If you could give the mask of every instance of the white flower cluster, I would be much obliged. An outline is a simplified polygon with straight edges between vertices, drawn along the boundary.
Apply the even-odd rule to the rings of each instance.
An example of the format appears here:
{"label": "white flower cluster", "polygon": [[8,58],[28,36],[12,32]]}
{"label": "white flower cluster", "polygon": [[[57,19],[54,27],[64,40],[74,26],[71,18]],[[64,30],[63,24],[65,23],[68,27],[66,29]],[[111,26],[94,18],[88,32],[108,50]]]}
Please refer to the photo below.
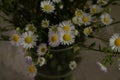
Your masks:
{"label": "white flower cluster", "polygon": [[60,44],[65,45],[69,45],[73,43],[74,43],[75,38],[76,34],[75,30],[76,30],[73,24],[69,21],[64,21],[62,22],[58,25],[54,25],[49,28],[49,45],[53,47],[56,47],[60,45]]}
{"label": "white flower cluster", "polygon": [[33,24],[27,24],[26,27],[26,31],[25,32],[21,34],[16,31],[12,31],[10,41],[11,39],[11,43],[14,45],[21,46],[19,45],[23,46],[23,48],[27,49],[34,48],[32,47],[36,46],[37,37],[39,37],[32,32],[33,30],[34,32],[35,28]]}
{"label": "white flower cluster", "polygon": [[[41,23],[41,28],[49,30],[46,33],[48,37],[47,43],[43,42],[42,42],[38,44],[39,40],[37,39],[41,36],[36,32],[38,31],[34,24],[27,24],[23,32],[22,33],[16,32],[18,31],[13,31],[10,39],[12,44],[17,46],[21,46],[25,49],[28,50],[34,48],[34,47],[37,48],[36,55],[37,53],[38,58],[37,63],[38,63],[40,67],[46,64],[46,60],[44,56],[48,51],[49,47],[55,48],[53,47],[59,47],[60,45],[67,46],[71,45],[74,43],[75,43],[76,36],[78,36],[80,31],[82,31],[83,32],[85,36],[89,36],[93,31],[92,27],[94,26],[90,25],[94,23],[99,23],[106,26],[111,24],[112,23],[112,19],[109,13],[105,12],[104,11],[102,6],[106,5],[108,2],[108,0],[98,0],[97,3],[98,4],[89,5],[88,7],[87,5],[84,7],[89,9],[89,12],[84,11],[86,10],[76,9],[75,13],[72,18],[72,21],[71,19],[67,20],[64,20],[58,23],[53,25],[47,17],[44,18],[46,19],[42,19],[40,25]],[[62,2],[61,1],[61,0],[44,0],[40,2],[40,6],[41,10],[42,11],[47,14],[51,13],[55,13],[55,5]],[[120,52],[120,35],[118,34],[114,34],[110,39],[110,45],[115,52],[117,51]],[[26,63],[30,64],[29,65],[28,68],[28,72],[29,72],[31,77],[35,77],[36,73],[37,73],[37,69],[36,69],[35,65],[32,60],[32,57],[28,56],[26,56],[25,59]],[[77,65],[76,61],[72,60],[74,61],[70,61],[68,65],[71,70],[75,69]],[[107,71],[106,67],[101,64],[102,63],[97,63],[101,68],[102,70],[106,72]],[[77,26],[80,27],[84,27],[83,30],[77,30],[79,29],[75,27]],[[101,15],[99,17],[93,16],[99,13],[101,13]],[[61,5],[60,8],[60,10],[63,9],[64,5]]]}
{"label": "white flower cluster", "polygon": [[111,24],[112,23],[112,19],[110,15],[109,14],[105,12],[106,13],[102,13],[102,14],[99,18],[98,20],[97,17],[92,17],[93,15],[98,13],[102,12],[102,7],[101,9],[100,5],[93,5],[91,6],[90,7],[90,13],[87,13],[79,9],[76,9],[75,14],[75,15],[72,20],[73,23],[80,26],[84,25],[88,27],[84,28],[83,34],[84,33],[86,36],[91,35],[89,34],[93,31],[92,28],[94,26],[88,26],[92,23],[96,23],[94,22],[99,23],[100,23],[99,19],[101,19],[101,23],[104,25],[106,25],[106,26]]}

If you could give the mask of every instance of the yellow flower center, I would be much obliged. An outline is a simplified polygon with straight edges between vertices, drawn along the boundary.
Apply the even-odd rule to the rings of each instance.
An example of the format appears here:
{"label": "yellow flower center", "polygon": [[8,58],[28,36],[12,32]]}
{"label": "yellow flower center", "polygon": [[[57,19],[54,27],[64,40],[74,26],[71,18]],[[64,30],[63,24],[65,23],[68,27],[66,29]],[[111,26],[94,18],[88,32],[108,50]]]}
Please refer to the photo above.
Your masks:
{"label": "yellow flower center", "polygon": [[77,16],[81,16],[82,15],[82,11],[78,11],[80,10],[76,11],[75,15]]}
{"label": "yellow flower center", "polygon": [[64,34],[63,39],[66,41],[70,41],[71,39],[71,35],[69,34]]}
{"label": "yellow flower center", "polygon": [[46,48],[42,47],[44,48],[41,48],[41,52],[46,52]]}
{"label": "yellow flower center", "polygon": [[85,31],[86,34],[89,34],[91,32],[90,28],[86,28]]}
{"label": "yellow flower center", "polygon": [[44,9],[47,11],[51,10],[51,6],[50,5],[46,5],[45,4]]}
{"label": "yellow flower center", "polygon": [[34,73],[35,72],[35,68],[32,64],[30,67],[29,65],[29,71],[30,73]]}
{"label": "yellow flower center", "polygon": [[104,4],[104,0],[100,0],[100,4]]}
{"label": "yellow flower center", "polygon": [[63,27],[64,32],[65,31],[69,31],[70,30],[70,26],[67,26],[67,25]]}
{"label": "yellow flower center", "polygon": [[48,27],[49,26],[49,22],[47,21],[43,21],[42,23],[43,27]]}
{"label": "yellow flower center", "polygon": [[92,11],[92,13],[96,13],[97,12],[96,8],[93,8]]}
{"label": "yellow flower center", "polygon": [[25,39],[25,42],[29,44],[30,43],[32,42],[32,38],[29,36],[28,35]]}
{"label": "yellow flower center", "polygon": [[32,26],[29,26],[29,30],[31,31],[35,31],[35,30],[34,26],[30,25]]}
{"label": "yellow flower center", "polygon": [[119,38],[115,40],[115,44],[116,46],[120,46],[120,38]]}
{"label": "yellow flower center", "polygon": [[13,35],[13,40],[16,42],[20,41],[19,40],[19,36],[16,34]]}
{"label": "yellow flower center", "polygon": [[52,43],[53,42],[56,42],[58,39],[57,35],[53,35],[51,38]]}
{"label": "yellow flower center", "polygon": [[88,20],[88,17],[84,16],[83,18],[83,22],[86,22],[84,23],[88,22],[89,18]]}
{"label": "yellow flower center", "polygon": [[106,16],[106,18],[104,18],[104,22],[107,23],[109,22],[109,20]]}

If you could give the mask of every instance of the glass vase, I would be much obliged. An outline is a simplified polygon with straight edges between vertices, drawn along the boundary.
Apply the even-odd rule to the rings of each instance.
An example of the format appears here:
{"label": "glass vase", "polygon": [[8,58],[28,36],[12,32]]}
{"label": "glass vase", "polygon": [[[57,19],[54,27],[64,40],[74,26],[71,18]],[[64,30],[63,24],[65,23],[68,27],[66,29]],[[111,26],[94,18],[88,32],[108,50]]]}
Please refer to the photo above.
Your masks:
{"label": "glass vase", "polygon": [[37,67],[38,71],[38,73],[36,77],[35,76],[35,80],[72,80],[72,71],[74,71],[69,68],[69,63],[71,60],[75,60],[76,61],[78,57],[76,58],[75,56],[76,54],[73,47],[67,47],[69,48],[59,49],[51,49],[49,53],[49,57],[46,57],[48,62],[46,63],[47,64],[41,67]]}

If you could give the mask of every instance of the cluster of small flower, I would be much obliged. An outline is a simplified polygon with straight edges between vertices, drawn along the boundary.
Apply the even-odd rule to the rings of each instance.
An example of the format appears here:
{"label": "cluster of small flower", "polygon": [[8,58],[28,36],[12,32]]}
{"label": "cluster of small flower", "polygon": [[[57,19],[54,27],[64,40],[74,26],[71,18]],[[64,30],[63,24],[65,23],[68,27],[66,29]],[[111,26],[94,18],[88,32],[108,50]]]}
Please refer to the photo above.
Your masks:
{"label": "cluster of small flower", "polygon": [[[40,67],[46,64],[46,60],[44,57],[44,56],[48,51],[49,47],[53,47],[51,48],[57,47],[60,45],[66,45],[68,46],[74,43],[75,43],[75,39],[79,32],[78,28],[75,27],[77,26],[82,27],[84,24],[84,30],[82,31],[85,36],[89,36],[93,30],[91,29],[95,26],[90,25],[93,24],[99,23],[106,26],[111,24],[112,23],[112,19],[109,13],[105,12],[103,7],[102,6],[106,5],[108,2],[108,0],[98,0],[97,3],[92,5],[92,3],[87,3],[86,2],[85,9],[89,9],[90,12],[89,13],[84,10],[78,9],[75,10],[75,14],[73,15],[72,19],[68,20],[65,20],[61,22],[59,22],[59,24],[54,25],[50,25],[50,20],[46,19],[42,20],[41,23],[41,27],[45,29],[48,29],[48,32],[46,32],[48,39],[46,43],[44,42],[39,42],[39,41],[38,38],[43,38],[35,31],[38,31],[36,27],[32,23],[25,25],[25,28],[23,33],[19,33],[19,30],[13,31],[11,35],[11,39],[10,39],[12,44],[17,46],[21,46],[27,50],[28,50],[35,47],[36,49],[37,47],[37,57],[38,55],[37,65],[38,63]],[[40,2],[40,7],[43,12],[48,14],[50,13],[54,13],[55,9],[55,4],[57,4],[61,2],[61,0],[51,0],[53,1],[48,0],[44,0]],[[118,34],[114,34],[110,39],[110,45],[114,51],[119,51],[120,53],[120,35]],[[25,62],[29,64],[28,69],[29,74],[30,72],[30,76],[35,77],[37,70],[34,63],[33,64],[32,57],[29,55],[25,57]],[[69,67],[71,70],[75,69],[77,65],[76,60],[75,62],[74,60],[69,62]],[[105,72],[107,71],[105,67],[102,64],[98,63],[98,65],[102,66],[102,68]],[[93,15],[98,14],[96,13],[100,13],[101,15],[97,17]],[[64,5],[63,5],[59,7],[61,8],[60,9],[64,8]],[[38,42],[40,43],[38,45],[37,42]],[[98,20],[101,19],[100,21]]]}

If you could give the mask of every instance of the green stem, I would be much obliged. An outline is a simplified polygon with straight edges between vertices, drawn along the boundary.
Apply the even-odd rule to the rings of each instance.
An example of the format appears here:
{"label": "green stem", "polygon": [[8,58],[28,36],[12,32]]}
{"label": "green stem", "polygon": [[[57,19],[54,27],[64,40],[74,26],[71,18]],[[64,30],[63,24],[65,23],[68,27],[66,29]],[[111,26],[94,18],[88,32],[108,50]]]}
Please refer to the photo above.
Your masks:
{"label": "green stem", "polygon": [[4,19],[5,21],[9,21],[8,22],[12,23],[14,22],[1,15],[0,16],[0,17]]}
{"label": "green stem", "polygon": [[91,50],[102,52],[104,52],[104,51],[93,48],[87,47],[87,46],[82,44],[81,42],[78,43],[73,45],[73,47],[80,45],[80,46],[85,48]]}
{"label": "green stem", "polygon": [[100,52],[104,52],[104,51],[97,49],[88,47],[84,45],[80,45],[83,47],[89,50],[92,50]]}
{"label": "green stem", "polygon": [[95,38],[105,42],[109,42],[109,40],[106,40],[102,38],[95,36],[93,37]]}
{"label": "green stem", "polygon": [[[83,47],[89,50],[97,51],[99,52],[103,52],[105,51],[93,48],[88,47],[85,45],[80,45]],[[106,54],[113,57],[120,56],[120,54],[119,54],[112,52],[108,51],[107,53],[112,53],[110,54]]]}
{"label": "green stem", "polygon": [[[93,37],[100,40],[101,40],[105,42],[109,42],[109,40],[106,40],[102,38],[95,36]],[[117,22],[113,22],[112,24],[109,25],[119,24],[120,22],[120,21],[115,21]],[[100,27],[101,29],[106,27],[104,26],[106,25]]]}
{"label": "green stem", "polygon": [[[97,49],[90,47],[89,47],[85,45],[80,42],[78,43],[73,45],[73,47],[78,46],[79,44],[79,46],[87,49],[90,50],[101,52],[104,52],[104,50]],[[110,53],[110,51],[107,52]]]}
{"label": "green stem", "polygon": [[[112,23],[109,25],[119,24],[120,22],[120,21],[117,21]],[[106,25],[105,25],[103,26],[99,27],[102,28],[106,27]]]}
{"label": "green stem", "polygon": [[112,24],[109,25],[112,25],[120,23],[120,21],[115,21],[117,22],[113,22]]}

